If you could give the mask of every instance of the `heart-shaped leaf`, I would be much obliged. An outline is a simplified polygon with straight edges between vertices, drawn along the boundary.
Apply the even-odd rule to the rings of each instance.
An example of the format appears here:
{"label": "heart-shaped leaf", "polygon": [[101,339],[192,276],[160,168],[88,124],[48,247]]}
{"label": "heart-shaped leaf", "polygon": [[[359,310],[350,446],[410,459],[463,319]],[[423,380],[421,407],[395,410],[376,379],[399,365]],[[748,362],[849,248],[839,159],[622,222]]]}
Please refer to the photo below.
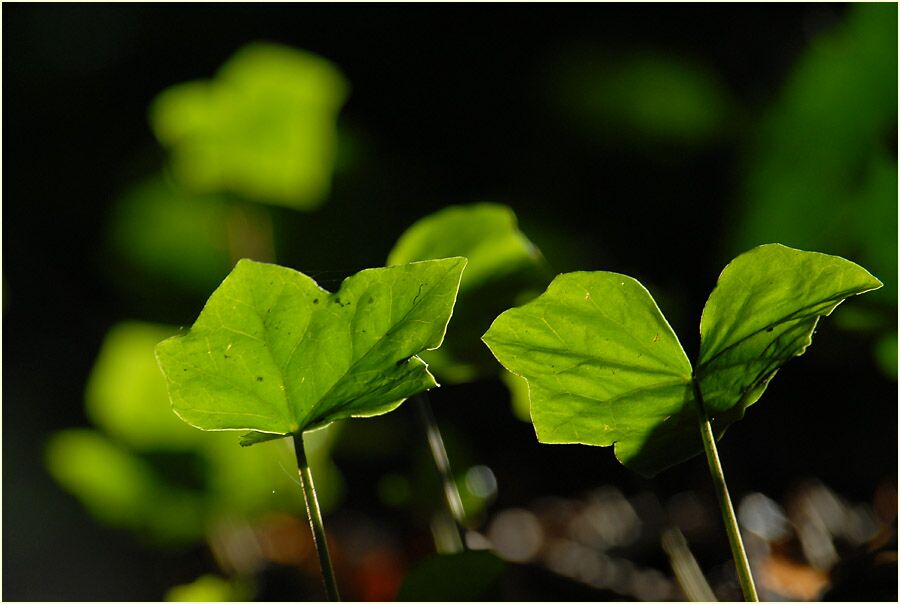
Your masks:
{"label": "heart-shaped leaf", "polygon": [[[374,416],[394,409],[407,397],[437,385],[417,353],[440,346],[450,317],[466,260],[458,257],[362,271],[344,281],[339,291],[331,295],[302,273],[275,265],[241,260],[212,296],[188,334],[171,338],[157,346],[157,359],[166,378],[174,411],[186,422],[203,430],[249,430],[272,435],[298,434],[342,418]],[[262,434],[249,436],[244,445],[270,438]]]}
{"label": "heart-shaped leaf", "polygon": [[615,454],[623,464],[647,477],[701,452],[694,386],[702,392],[707,412],[719,437],[762,393],[771,377],[789,358],[804,353],[819,317],[827,315],[845,298],[881,287],[881,283],[860,266],[841,258],[769,244],[744,253],[725,268],[705,308],[701,325],[701,353],[698,368],[693,372],[682,347],[648,292],[636,280],[610,272],[572,273],[557,276],[546,292],[530,303],[501,314],[483,338],[503,366],[528,380],[532,419],[540,441],[550,443],[615,444]]}
{"label": "heart-shaped leaf", "polygon": [[432,370],[444,381],[456,383],[467,382],[482,374],[496,371],[496,364],[481,344],[480,337],[499,313],[515,304],[520,304],[536,295],[545,288],[551,276],[539,251],[518,228],[515,214],[508,206],[491,203],[478,203],[465,206],[450,206],[418,220],[401,235],[388,257],[387,265],[455,256],[467,257],[468,263],[460,285],[460,303],[455,311],[457,319],[449,328],[442,348],[422,355]]}

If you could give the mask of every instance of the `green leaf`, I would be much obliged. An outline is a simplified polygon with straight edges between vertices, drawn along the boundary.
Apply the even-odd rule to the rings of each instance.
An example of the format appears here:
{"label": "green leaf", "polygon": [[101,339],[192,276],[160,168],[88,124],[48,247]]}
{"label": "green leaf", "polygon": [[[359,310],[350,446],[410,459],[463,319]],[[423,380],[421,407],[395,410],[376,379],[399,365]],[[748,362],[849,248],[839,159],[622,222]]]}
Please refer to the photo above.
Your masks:
{"label": "green leaf", "polygon": [[[615,455],[624,465],[648,477],[701,451],[691,365],[678,341],[650,294],[635,280],[609,271],[558,275],[546,292],[530,303],[501,314],[483,339],[504,367],[528,381],[532,420],[539,440],[546,443],[578,443],[605,446],[615,444]],[[772,244],[759,247],[736,258],[724,271],[705,308],[701,325],[701,354],[696,376],[718,437],[762,394],[769,379],[788,359],[805,351],[819,317],[829,314],[845,298],[879,287],[881,283],[860,267],[844,259]]]}
{"label": "green leaf", "polygon": [[93,430],[70,429],[55,433],[48,441],[46,447],[46,465],[51,475],[68,491],[75,495],[94,517],[107,524],[127,528],[150,538],[158,544],[182,544],[201,539],[204,533],[206,509],[205,503],[199,493],[164,481],[147,461]]}
{"label": "green leaf", "polygon": [[237,602],[250,600],[253,595],[252,585],[245,579],[228,579],[206,573],[189,583],[174,586],[165,593],[165,601],[174,602],[228,602],[233,601]]}
{"label": "green leaf", "polygon": [[779,244],[766,244],[739,256],[724,269],[704,308],[701,320],[701,339],[699,359],[695,373],[699,383],[707,412],[721,423],[729,423],[741,417],[745,409],[759,398],[774,373],[792,357],[801,355],[809,345],[819,317],[829,315],[835,307],[848,297],[880,288],[882,284],[863,268],[845,259],[820,253],[799,251]]}
{"label": "green leaf", "polygon": [[138,450],[175,450],[191,448],[203,434],[178,420],[167,401],[166,385],[160,374],[153,352],[156,344],[178,332],[174,327],[134,321],[115,324],[106,335],[88,381],[85,396],[86,413],[94,423],[115,439]]}
{"label": "green leaf", "polygon": [[244,47],[225,63],[213,80],[182,83],[165,90],[154,100],[150,113],[150,120],[158,140],[171,151],[173,170],[181,183],[195,193],[232,192],[250,199],[302,209],[313,209],[323,201],[328,192],[336,154],[336,117],[347,95],[348,85],[339,70],[328,61],[311,53],[275,44],[255,43]]}
{"label": "green leaf", "polygon": [[303,273],[275,265],[241,260],[211,297],[189,333],[163,341],[157,348],[157,358],[168,383],[169,395],[175,412],[186,422],[204,430],[248,430],[281,435],[300,433],[343,418],[378,415],[395,409],[405,398],[437,385],[417,353],[440,346],[453,308],[466,259],[452,258],[365,270],[345,280],[337,293],[329,294]]}
{"label": "green leaf", "polygon": [[481,344],[480,337],[498,314],[512,305],[531,298],[547,285],[549,277],[543,258],[537,249],[518,228],[515,214],[508,206],[491,203],[478,203],[465,206],[451,206],[420,219],[401,235],[388,257],[388,265],[456,256],[467,257],[468,263],[460,285],[459,302],[455,311],[456,319],[449,328],[441,349],[426,353],[421,356],[442,380],[453,383],[468,382],[480,375],[495,371],[496,364]]}
{"label": "green leaf", "polygon": [[497,586],[506,568],[506,564],[492,553],[485,551],[467,551],[462,553],[435,555],[426,559],[413,567],[405,578],[396,597],[396,601],[481,601],[497,599]]}
{"label": "green leaf", "polygon": [[[507,369],[528,381],[532,418],[539,441],[547,443],[575,443],[605,446],[616,444],[616,455],[625,465],[638,469],[644,462],[640,452],[660,423],[678,420],[691,396],[691,366],[677,338],[647,290],[633,278],[611,272],[577,272],[557,276],[544,294],[524,306],[507,311],[498,317],[484,337],[486,344]],[[664,457],[654,456],[650,461],[655,464],[666,462]]]}

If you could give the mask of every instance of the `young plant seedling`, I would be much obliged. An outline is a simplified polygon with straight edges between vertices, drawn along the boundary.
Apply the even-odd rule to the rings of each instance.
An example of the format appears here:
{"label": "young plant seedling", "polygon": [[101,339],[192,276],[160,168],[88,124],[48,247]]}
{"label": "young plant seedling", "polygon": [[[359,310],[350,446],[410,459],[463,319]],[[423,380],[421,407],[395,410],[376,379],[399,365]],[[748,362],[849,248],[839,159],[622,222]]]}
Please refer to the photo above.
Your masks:
{"label": "young plant seedling", "polygon": [[500,362],[528,382],[533,422],[540,442],[615,446],[615,456],[624,465],[648,478],[705,450],[745,599],[758,599],[714,442],[761,396],[772,377],[790,358],[805,352],[818,321],[848,297],[879,288],[883,284],[858,265],[839,257],[797,250],[771,243],[741,254],[724,269],[702,312],[700,354],[693,368],[677,338],[648,291],[636,279],[610,272],[578,272],[558,275],[545,293],[526,305],[502,313],[482,338]]}
{"label": "young plant seedling", "polygon": [[[440,349],[422,354],[431,369],[444,383],[467,383],[497,369],[496,364],[480,342],[480,336],[499,312],[511,305],[527,291],[535,295],[549,282],[549,274],[537,249],[518,228],[515,214],[508,206],[491,203],[477,203],[472,205],[446,207],[417,221],[400,236],[386,260],[389,265],[456,256],[467,257],[468,263],[460,284],[459,300],[454,313],[456,318]],[[422,422],[441,482],[449,514],[455,522],[459,533],[463,531],[466,519],[461,496],[452,476],[449,460],[440,431],[426,394],[415,396],[413,403]],[[449,545],[448,550],[459,552],[465,548],[462,538],[457,536],[455,543]]]}
{"label": "young plant seedling", "polygon": [[243,446],[284,437],[292,437],[308,515],[329,599],[339,599],[321,516],[303,444],[303,433],[343,418],[376,416],[394,410],[408,397],[438,385],[417,354],[440,346],[454,305],[466,258],[448,258],[385,268],[368,269],[346,279],[336,293],[328,293],[303,273],[275,265],[241,260],[211,296],[192,328],[184,335],[172,337],[158,344],[155,355],[166,379],[174,412],[187,423],[203,430],[250,430],[240,439]]}

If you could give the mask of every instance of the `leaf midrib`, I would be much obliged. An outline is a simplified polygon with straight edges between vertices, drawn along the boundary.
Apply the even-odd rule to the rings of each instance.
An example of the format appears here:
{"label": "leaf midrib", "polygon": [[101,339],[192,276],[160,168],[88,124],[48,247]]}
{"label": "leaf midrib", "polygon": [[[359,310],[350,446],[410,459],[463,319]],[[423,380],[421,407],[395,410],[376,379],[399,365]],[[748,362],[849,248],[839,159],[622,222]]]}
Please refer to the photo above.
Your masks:
{"label": "leaf midrib", "polygon": [[698,366],[696,374],[698,379],[715,372],[715,368],[710,372],[705,371],[717,358],[738,346],[747,340],[765,331],[771,327],[775,327],[791,321],[800,321],[814,317],[828,316],[819,313],[804,315],[799,314],[808,311],[817,306],[834,302],[838,302],[831,310],[848,298],[854,295],[858,295],[878,288],[874,287],[862,290],[858,288],[843,291],[830,297],[802,307],[780,319],[770,322],[758,329],[742,337],[718,351],[709,359]]}
{"label": "leaf midrib", "polygon": [[[394,330],[396,326],[404,322],[411,312],[422,304],[426,297],[420,294],[417,296],[420,301],[412,305],[403,315],[400,319],[394,321],[390,328],[375,341],[373,343],[365,353],[352,363],[348,367],[332,384],[324,394],[316,401],[308,414],[304,417],[304,421],[300,429],[301,431],[314,420],[322,404],[345,378],[352,373],[354,369],[371,354],[373,350],[381,344]],[[434,284],[424,292],[427,294],[434,290],[442,282],[455,266],[455,264],[446,269],[444,274],[439,278],[435,279]],[[335,294],[339,294],[343,290],[342,286]],[[356,313],[359,307],[355,304],[354,313]],[[391,296],[393,296],[393,287],[390,288]],[[427,365],[423,367],[427,373]]]}

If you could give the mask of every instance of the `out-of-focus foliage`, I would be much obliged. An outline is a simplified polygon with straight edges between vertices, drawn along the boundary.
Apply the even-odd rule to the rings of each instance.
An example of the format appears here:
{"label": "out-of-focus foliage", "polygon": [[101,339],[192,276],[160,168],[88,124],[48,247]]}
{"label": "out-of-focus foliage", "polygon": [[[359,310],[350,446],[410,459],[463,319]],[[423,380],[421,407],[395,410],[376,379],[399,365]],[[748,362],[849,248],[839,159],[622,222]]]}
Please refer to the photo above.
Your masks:
{"label": "out-of-focus foliage", "polygon": [[110,234],[113,253],[124,261],[126,269],[143,277],[155,278],[191,291],[207,291],[221,281],[228,271],[232,262],[229,251],[229,203],[219,196],[193,196],[158,177],[139,184],[122,197],[114,208],[110,222]]}
{"label": "out-of-focus foliage", "polygon": [[348,85],[341,73],[331,62],[308,52],[269,43],[255,43],[243,47],[222,66],[214,79],[183,83],[167,89],[154,100],[150,112],[151,123],[158,140],[172,152],[172,166],[177,179],[192,192],[204,193],[229,191],[252,200],[307,210],[320,205],[328,193],[336,152],[336,117],[347,96]]}
{"label": "out-of-focus foliage", "polygon": [[111,249],[121,269],[117,277],[139,290],[162,287],[193,293],[208,292],[220,283],[237,259],[246,257],[262,261],[272,260],[275,253],[271,218],[267,209],[219,195],[192,195],[165,178],[155,177],[135,186],[118,201],[110,215],[109,234]]}
{"label": "out-of-focus foliage", "polygon": [[507,371],[503,371],[500,377],[509,390],[513,413],[519,420],[531,422],[529,391],[527,381],[520,377]]}
{"label": "out-of-focus foliage", "polygon": [[[851,4],[843,22],[813,39],[807,51],[799,58],[776,101],[757,127],[741,193],[743,200],[728,245],[732,252],[773,239],[794,246],[849,256],[859,260],[887,284],[869,302],[895,306],[897,299],[897,71],[897,4]],[[882,318],[883,330],[896,332],[891,320]]]}
{"label": "out-of-focus foliage", "polygon": [[467,551],[459,553],[435,555],[420,562],[407,575],[396,596],[397,601],[484,601],[496,598],[497,585],[506,567],[506,563],[488,551]]}
{"label": "out-of-focus foliage", "polygon": [[539,440],[549,443],[578,443],[605,446],[614,445],[617,458],[629,468],[649,477],[702,451],[698,430],[696,388],[702,392],[705,411],[714,423],[717,438],[762,395],[774,373],[792,357],[804,354],[820,316],[827,316],[846,298],[882,287],[864,268],[842,258],[772,244],[761,246],[739,256],[724,269],[704,309],[701,324],[701,346],[697,366],[693,369],[680,343],[649,293],[638,281],[624,275],[601,271],[562,274],[555,279],[546,292],[528,304],[502,313],[483,338],[504,367],[528,380],[532,416]]}
{"label": "out-of-focus foliage", "polygon": [[168,590],[165,596],[165,601],[174,602],[205,602],[250,601],[253,591],[247,583],[237,580],[230,580],[214,575],[206,574],[189,583],[175,586]]}
{"label": "out-of-focus foliage", "polygon": [[442,380],[452,383],[463,383],[497,370],[497,365],[481,344],[480,337],[498,314],[512,305],[523,303],[536,295],[549,282],[550,274],[539,251],[518,228],[515,214],[509,207],[491,203],[479,203],[466,206],[451,206],[418,220],[402,234],[388,256],[387,265],[461,255],[469,260],[460,285],[459,299],[443,345],[440,349],[423,353],[422,357]]}
{"label": "out-of-focus foliage", "polygon": [[173,327],[140,322],[123,322],[112,327],[106,336],[88,381],[85,395],[86,413],[93,423],[118,442],[138,450],[184,449],[196,443],[200,434],[182,422],[160,402],[167,399],[164,380],[159,379],[159,369],[152,356],[146,355],[157,343],[177,333]]}
{"label": "out-of-focus foliage", "polygon": [[157,348],[157,358],[166,377],[173,408],[184,421],[205,430],[252,430],[258,434],[248,436],[241,444],[250,444],[323,426],[338,419],[379,415],[395,409],[408,397],[437,385],[417,353],[440,346],[455,302],[461,276],[467,261],[463,258],[449,258],[361,271],[345,280],[333,295],[302,273],[281,266],[242,260],[212,295],[189,333],[163,341]]}
{"label": "out-of-focus foliage", "polygon": [[[304,502],[297,480],[293,453],[287,442],[271,443],[248,450],[238,447],[233,433],[205,433],[185,425],[173,413],[165,391],[165,382],[152,353],[159,340],[177,331],[172,327],[134,322],[113,326],[103,345],[87,386],[87,412],[100,430],[66,430],[53,435],[47,445],[47,465],[52,475],[102,522],[132,530],[158,543],[184,543],[199,540],[219,523],[232,519],[249,519],[274,511],[302,513]],[[342,495],[342,478],[328,455],[336,432],[331,428],[307,434],[309,461],[319,480],[319,499],[324,510],[333,507]]]}
{"label": "out-of-focus foliage", "polygon": [[554,74],[554,101],[565,118],[598,140],[614,139],[628,143],[671,144],[690,146],[707,143],[720,137],[726,130],[735,110],[732,97],[714,72],[698,61],[648,50],[616,55],[588,49],[580,49],[568,54]]}
{"label": "out-of-focus foliage", "polygon": [[204,530],[203,503],[194,493],[174,483],[168,483],[156,473],[151,464],[100,433],[92,430],[68,429],[54,435],[47,445],[47,462],[50,472],[61,485],[77,496],[85,507],[99,520],[111,525],[128,528],[163,543],[189,542],[201,538]]}

